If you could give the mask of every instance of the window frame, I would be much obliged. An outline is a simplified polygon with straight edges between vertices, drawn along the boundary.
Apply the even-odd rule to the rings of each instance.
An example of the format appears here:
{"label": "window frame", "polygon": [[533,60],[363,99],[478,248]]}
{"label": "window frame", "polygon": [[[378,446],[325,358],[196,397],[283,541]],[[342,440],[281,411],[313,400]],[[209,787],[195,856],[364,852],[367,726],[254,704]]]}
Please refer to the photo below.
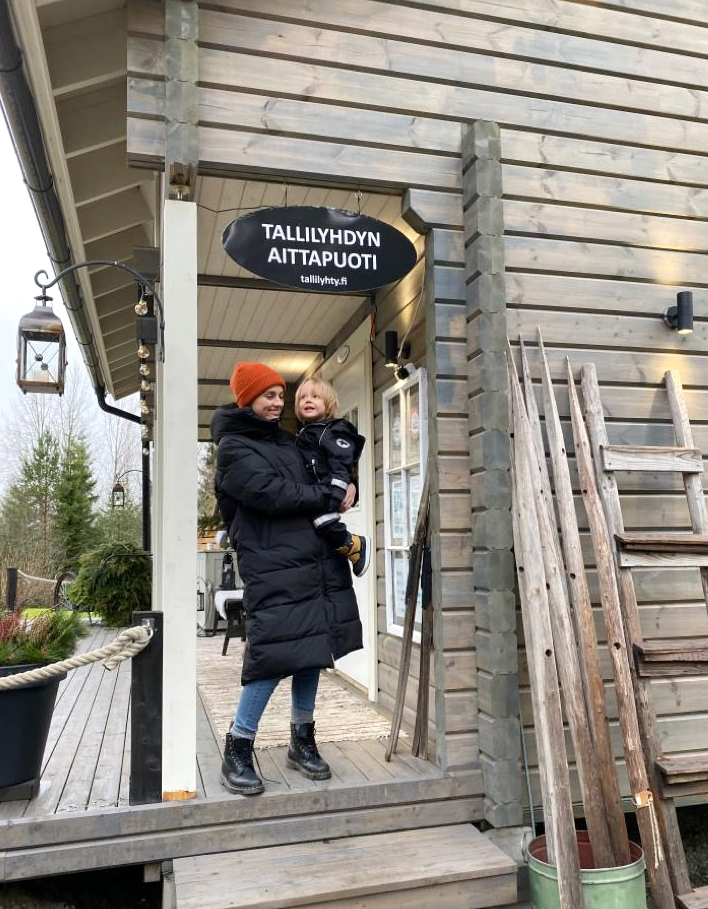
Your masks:
{"label": "window frame", "polygon": [[[403,636],[403,618],[396,617],[394,584],[395,580],[394,562],[396,553],[404,553],[407,563],[417,515],[411,515],[409,478],[418,470],[419,482],[418,500],[424,484],[427,462],[428,440],[427,375],[424,367],[420,367],[404,380],[399,381],[382,392],[383,438],[384,545],[384,570],[386,602],[386,627],[388,633],[399,637]],[[402,543],[393,542],[392,523],[391,477],[400,476],[403,482],[403,499],[405,506],[403,521],[406,533],[402,538]],[[409,428],[408,404],[412,389],[418,390],[419,429],[417,459],[410,459],[408,450]],[[401,456],[399,464],[391,465],[392,436],[391,415],[392,401],[397,398],[399,402],[399,411],[401,419]],[[420,624],[418,615],[413,635],[414,642],[420,642]]]}

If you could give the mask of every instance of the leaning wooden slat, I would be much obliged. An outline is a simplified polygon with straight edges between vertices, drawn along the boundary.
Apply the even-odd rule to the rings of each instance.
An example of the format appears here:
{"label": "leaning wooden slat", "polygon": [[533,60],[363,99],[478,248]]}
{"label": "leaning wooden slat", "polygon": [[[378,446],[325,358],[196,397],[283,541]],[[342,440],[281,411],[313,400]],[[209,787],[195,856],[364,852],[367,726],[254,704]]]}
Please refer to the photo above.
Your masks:
{"label": "leaning wooden slat", "polygon": [[642,654],[643,659],[651,661],[670,660],[688,662],[708,662],[708,638],[702,637],[688,640],[672,638],[647,641],[635,646]]}
{"label": "leaning wooden slat", "polygon": [[[584,905],[580,882],[580,873],[570,790],[570,785],[554,647],[536,509],[534,501],[533,465],[527,455],[533,444],[521,418],[524,407],[520,389],[512,372],[511,391],[514,434],[514,473],[513,506],[518,532],[519,547],[516,551],[529,668],[534,674],[532,689],[536,689],[538,713],[534,717],[534,724],[547,778],[547,801],[544,805],[546,828],[551,832],[559,883],[561,905],[573,909]],[[509,357],[510,373],[512,365]]]}
{"label": "leaning wooden slat", "polygon": [[708,535],[704,534],[674,533],[654,533],[626,532],[615,534],[615,538],[620,549],[624,551],[651,552],[664,552],[708,555]]}
{"label": "leaning wooden slat", "polygon": [[413,632],[425,536],[427,532],[429,509],[429,480],[430,470],[428,465],[422,491],[413,540],[411,547],[408,578],[406,588],[404,621],[401,650],[399,675],[391,729],[386,751],[386,761],[391,761],[391,755],[395,752],[402,721],[406,686],[410,664]]}
{"label": "leaning wooden slat", "polygon": [[602,449],[603,469],[611,471],[637,471],[656,472],[660,471],[690,473],[701,473],[703,469],[702,453],[699,449],[691,447],[666,448],[651,446],[608,446]]}
{"label": "leaning wooden slat", "polygon": [[609,834],[615,858],[618,864],[628,864],[630,860],[629,846],[618,781],[607,719],[602,672],[600,666],[596,631],[585,569],[564,439],[540,329],[538,339],[542,369],[544,414],[555,487],[557,505],[571,601],[575,618],[578,641],[582,657],[580,665],[588,707],[588,719],[600,769],[600,779],[605,810],[608,818]]}
{"label": "leaning wooden slat", "polygon": [[[530,442],[530,447],[524,452],[531,465],[532,484],[545,571],[552,630],[557,659],[557,667],[576,760],[589,836],[596,867],[610,867],[615,864],[600,780],[601,774],[596,751],[590,732],[590,727],[583,688],[581,672],[564,575],[550,489],[550,482],[542,442],[539,416],[531,386],[527,359],[522,345],[521,350],[527,401],[534,400],[529,412],[522,410],[518,417],[524,428],[524,438]],[[511,382],[515,389],[519,385],[514,369],[511,369]],[[512,363],[511,347],[507,347],[507,356]],[[521,447],[522,441],[517,438],[517,444]]]}
{"label": "leaning wooden slat", "polygon": [[[679,373],[674,370],[668,370],[665,376],[665,380],[673,422],[678,444],[687,447],[693,447],[693,437]],[[683,478],[693,531],[698,534],[708,534],[708,516],[706,509],[701,477],[695,474],[684,474]],[[708,567],[701,567],[701,580],[706,604],[708,609]]]}
{"label": "leaning wooden slat", "polygon": [[652,552],[624,551],[618,552],[618,564],[620,568],[648,568],[653,569],[660,568],[700,568],[702,572],[708,569],[708,554],[694,554],[677,552],[659,551]]}
{"label": "leaning wooden slat", "polygon": [[613,558],[613,548],[594,474],[590,445],[576,392],[574,379],[568,361],[567,365],[568,385],[575,449],[584,502],[591,530],[593,546],[600,584],[601,601],[612,662],[625,757],[632,795],[637,806],[636,815],[652,893],[659,909],[674,909],[673,889],[666,861],[673,861],[673,856],[666,856],[666,847],[657,841],[651,811],[657,801],[652,793],[660,791],[650,785],[641,748],[641,739],[634,697],[634,689],[629,660],[629,653],[624,631]]}
{"label": "leaning wooden slat", "polygon": [[[609,443],[595,366],[590,363],[582,366],[581,373],[585,412],[592,448],[592,456],[595,467],[597,483],[608,528],[614,535],[625,533],[618,487],[613,473],[602,470],[600,450]],[[632,663],[631,669],[637,715],[642,735],[641,741],[652,791],[658,792],[660,782],[655,763],[661,751],[655,712],[652,706],[650,680],[637,674]],[[690,880],[674,803],[668,799],[660,799],[655,805],[658,819],[669,862],[669,869],[675,893],[684,893],[690,890]],[[618,567],[616,577],[623,620],[628,638],[635,645],[643,642],[636,596],[631,569]]]}
{"label": "leaning wooden slat", "polygon": [[[517,496],[514,464],[515,460],[514,441],[512,436],[511,443],[511,453],[510,472],[512,491],[512,525],[515,557],[520,601],[522,605],[521,612],[528,675],[530,679],[537,679],[540,670],[536,666],[534,660],[534,651],[531,645],[532,633],[528,611],[524,605],[528,602],[522,545],[516,503]],[[542,802],[545,817],[550,816],[550,794],[552,790],[550,778],[550,762],[545,753],[545,739],[536,734],[537,763]],[[533,717],[541,717],[543,708],[541,704],[541,691],[534,683],[529,688],[531,698]],[[546,840],[548,860],[550,864],[555,864],[555,843],[553,826],[549,823],[546,828]],[[523,736],[523,721],[520,714]]]}

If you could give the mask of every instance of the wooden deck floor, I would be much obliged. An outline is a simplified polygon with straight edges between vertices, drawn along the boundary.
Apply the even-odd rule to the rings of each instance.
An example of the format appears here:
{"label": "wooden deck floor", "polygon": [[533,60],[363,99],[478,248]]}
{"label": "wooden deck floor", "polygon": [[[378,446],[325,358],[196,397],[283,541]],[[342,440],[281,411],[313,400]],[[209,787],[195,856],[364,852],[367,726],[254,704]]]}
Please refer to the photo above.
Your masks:
{"label": "wooden deck floor", "polygon": [[[130,661],[111,674],[98,663],[73,671],[60,686],[47,746],[39,795],[31,801],[0,802],[0,880],[10,880],[233,849],[234,835],[239,835],[239,848],[299,841],[310,836],[337,836],[466,821],[480,816],[481,772],[445,774],[432,764],[402,752],[389,763],[384,762],[384,742],[379,739],[321,744],[321,751],[332,767],[332,780],[315,783],[286,767],[286,746],[263,749],[257,752],[266,788],[264,795],[248,799],[226,793],[219,781],[222,746],[199,697],[197,716],[197,800],[136,807],[128,804],[130,753],[129,705]],[[116,631],[96,627],[82,643],[82,650],[91,650],[113,639]]]}

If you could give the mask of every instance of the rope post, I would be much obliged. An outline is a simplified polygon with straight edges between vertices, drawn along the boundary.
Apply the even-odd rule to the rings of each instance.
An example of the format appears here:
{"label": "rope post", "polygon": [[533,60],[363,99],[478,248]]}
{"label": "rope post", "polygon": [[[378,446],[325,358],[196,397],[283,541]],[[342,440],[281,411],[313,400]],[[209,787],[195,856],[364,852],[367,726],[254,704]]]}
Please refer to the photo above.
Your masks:
{"label": "rope post", "polygon": [[153,624],[153,635],[149,646],[133,658],[131,668],[131,733],[129,805],[162,802],[162,703],[163,681],[163,613],[155,611],[140,611],[132,613],[133,625]]}
{"label": "rope post", "polygon": [[18,568],[14,567],[8,567],[6,574],[6,604],[9,611],[13,612],[16,610],[17,594]]}

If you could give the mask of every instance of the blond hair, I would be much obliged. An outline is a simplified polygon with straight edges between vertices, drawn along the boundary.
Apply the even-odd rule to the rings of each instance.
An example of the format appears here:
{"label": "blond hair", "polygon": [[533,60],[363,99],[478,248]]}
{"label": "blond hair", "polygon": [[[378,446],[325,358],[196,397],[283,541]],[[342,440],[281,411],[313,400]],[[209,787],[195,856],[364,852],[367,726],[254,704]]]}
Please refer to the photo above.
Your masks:
{"label": "blond hair", "polygon": [[296,414],[299,419],[299,409],[303,388],[310,382],[313,387],[313,391],[321,397],[325,406],[325,418],[330,419],[338,418],[340,415],[339,404],[337,394],[333,386],[327,381],[318,377],[311,377],[304,380],[297,389],[295,397],[295,408]]}

